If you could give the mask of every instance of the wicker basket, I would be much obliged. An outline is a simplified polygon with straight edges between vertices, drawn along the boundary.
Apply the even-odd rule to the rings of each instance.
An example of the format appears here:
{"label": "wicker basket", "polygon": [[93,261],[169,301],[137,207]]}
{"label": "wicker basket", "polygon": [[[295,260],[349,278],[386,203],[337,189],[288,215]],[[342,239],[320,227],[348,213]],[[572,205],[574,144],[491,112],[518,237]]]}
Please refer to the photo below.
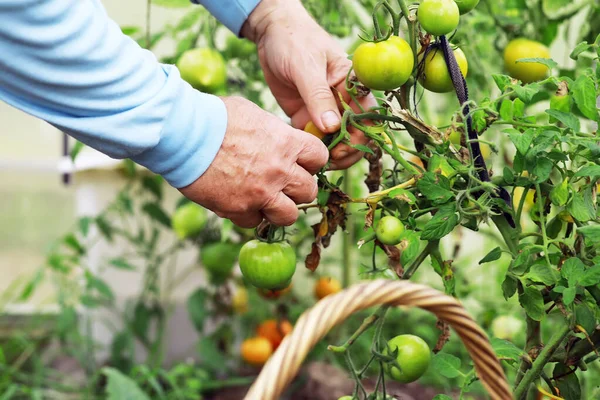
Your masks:
{"label": "wicker basket", "polygon": [[277,350],[264,367],[246,396],[244,400],[277,400],[288,384],[294,379],[306,356],[316,343],[324,337],[331,328],[342,322],[353,313],[376,305],[387,304],[397,306],[413,306],[428,310],[450,325],[461,338],[474,362],[478,376],[493,400],[508,400],[513,398],[503,370],[484,332],[472,319],[457,300],[429,287],[405,281],[376,280],[357,284],[337,294],[328,296],[302,315],[291,334],[287,336]]}

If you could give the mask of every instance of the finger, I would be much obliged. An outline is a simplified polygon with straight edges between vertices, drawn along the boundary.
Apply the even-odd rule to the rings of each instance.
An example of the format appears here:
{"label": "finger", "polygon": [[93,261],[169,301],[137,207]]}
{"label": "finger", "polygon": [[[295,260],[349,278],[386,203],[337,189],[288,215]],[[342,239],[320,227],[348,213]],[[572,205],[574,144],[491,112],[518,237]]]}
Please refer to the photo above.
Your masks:
{"label": "finger", "polygon": [[294,75],[295,83],[302,98],[307,107],[311,119],[319,129],[325,132],[333,132],[339,129],[341,120],[341,115],[333,93],[327,80],[327,68],[326,61],[320,62],[312,59],[302,63],[297,63],[297,69]]}
{"label": "finger", "polygon": [[301,167],[296,166],[294,171],[292,171],[289,182],[283,190],[283,193],[293,200],[296,204],[309,203],[313,201],[316,198],[318,190],[318,186],[314,177]]}
{"label": "finger", "polygon": [[282,192],[279,192],[273,199],[266,204],[261,211],[267,220],[276,225],[281,226],[288,226],[293,224],[298,219],[298,210],[296,204]]}
{"label": "finger", "polygon": [[296,132],[290,137],[294,140],[300,141],[299,151],[296,162],[307,171],[311,174],[314,174],[320,170],[329,160],[329,151],[322,141],[316,137],[302,132]]}
{"label": "finger", "polygon": [[229,218],[234,224],[242,228],[254,228],[262,222],[263,218],[262,214],[257,212],[247,213],[246,214],[233,216]]}

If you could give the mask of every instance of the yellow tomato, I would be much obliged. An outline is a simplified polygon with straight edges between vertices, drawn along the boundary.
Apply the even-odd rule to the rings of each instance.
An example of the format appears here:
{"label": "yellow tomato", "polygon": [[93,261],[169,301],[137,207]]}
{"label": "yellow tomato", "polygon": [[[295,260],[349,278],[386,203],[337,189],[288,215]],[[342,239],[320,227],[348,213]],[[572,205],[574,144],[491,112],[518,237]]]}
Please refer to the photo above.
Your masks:
{"label": "yellow tomato", "polygon": [[242,359],[250,365],[261,366],[269,359],[273,352],[273,348],[271,342],[267,339],[263,337],[255,337],[244,340],[241,346],[241,353]]}
{"label": "yellow tomato", "polygon": [[504,62],[505,68],[511,77],[518,79],[525,83],[530,83],[544,79],[548,74],[549,70],[547,66],[543,64],[531,62],[517,62],[517,60],[525,58],[551,58],[549,49],[541,43],[523,38],[519,38],[511,41],[506,47],[504,51]]}
{"label": "yellow tomato", "polygon": [[311,121],[309,121],[306,125],[304,129],[305,132],[309,133],[322,140],[326,135],[327,134],[323,132]]}

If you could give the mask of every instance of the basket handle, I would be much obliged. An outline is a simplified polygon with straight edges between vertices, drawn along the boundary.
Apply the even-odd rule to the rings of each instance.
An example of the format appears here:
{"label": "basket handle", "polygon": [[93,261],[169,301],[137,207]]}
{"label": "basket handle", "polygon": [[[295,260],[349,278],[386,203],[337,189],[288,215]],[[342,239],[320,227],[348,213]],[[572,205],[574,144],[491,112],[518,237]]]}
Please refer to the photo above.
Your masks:
{"label": "basket handle", "polygon": [[325,297],[300,317],[291,333],[287,336],[274,354],[266,364],[247,394],[244,400],[277,400],[287,386],[297,374],[306,356],[316,343],[324,337],[331,328],[342,322],[355,312],[377,305],[409,306],[418,307],[429,311],[453,327],[463,342],[474,362],[477,374],[493,400],[509,400],[513,399],[504,371],[492,348],[486,335],[456,299],[427,286],[406,281],[396,281],[380,279],[357,284],[336,294]]}

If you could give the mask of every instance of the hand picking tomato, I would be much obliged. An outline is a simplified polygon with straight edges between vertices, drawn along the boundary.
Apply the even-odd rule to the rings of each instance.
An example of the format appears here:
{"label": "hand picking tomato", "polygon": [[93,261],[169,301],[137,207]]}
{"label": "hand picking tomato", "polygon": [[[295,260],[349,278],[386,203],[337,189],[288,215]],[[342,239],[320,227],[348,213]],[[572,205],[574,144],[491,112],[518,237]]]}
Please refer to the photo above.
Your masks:
{"label": "hand picking tomato", "polygon": [[241,355],[243,360],[249,364],[256,366],[263,366],[272,354],[273,350],[272,345],[268,339],[261,337],[253,337],[255,338],[250,338],[243,341],[241,347]]}
{"label": "hand picking tomato", "polygon": [[238,251],[238,245],[231,243],[217,242],[208,244],[202,247],[200,251],[200,258],[203,265],[209,274],[213,283],[222,283],[230,276],[236,262]]}
{"label": "hand picking tomato", "polygon": [[243,245],[239,255],[239,263],[241,271],[244,276],[250,283],[258,288],[274,290],[280,290],[290,285],[293,276],[296,268],[296,257],[294,249],[285,241],[269,243],[256,240],[252,240]]}
{"label": "hand picking tomato", "polygon": [[431,356],[430,348],[422,338],[412,335],[400,335],[390,339],[387,343],[387,348],[382,352],[386,355],[393,353],[396,348],[397,350],[396,360],[401,370],[395,367],[391,364],[386,364],[386,372],[395,380],[404,383],[410,383],[420,378],[426,371],[429,365]]}
{"label": "hand picking tomato", "polygon": [[361,83],[371,89],[378,90],[393,90],[403,85],[411,76],[414,65],[414,54],[409,44],[403,39],[396,36],[392,36],[384,41],[376,43],[368,42],[361,44],[356,50],[352,58],[354,72]]}
{"label": "hand picking tomato", "polygon": [[454,0],[458,6],[461,15],[465,14],[471,11],[478,5],[480,0]]}
{"label": "hand picking tomato", "polygon": [[195,88],[203,92],[214,94],[224,89],[227,78],[225,61],[219,52],[213,49],[207,48],[197,48],[186,51],[182,54],[177,63],[178,68],[182,78]]}
{"label": "hand picking tomato", "polygon": [[422,0],[418,8],[417,15],[420,23],[424,30],[433,35],[439,36],[448,34],[456,29],[459,23],[460,17],[460,11],[457,3],[453,0]]}
{"label": "hand picking tomato", "polygon": [[342,290],[342,286],[340,281],[334,278],[328,277],[322,277],[317,280],[314,291],[316,298],[320,300],[328,295],[337,293]]}
{"label": "hand picking tomato", "polygon": [[192,202],[189,202],[184,205],[177,208],[172,217],[171,223],[174,231],[178,238],[183,239],[197,235],[203,230],[207,222],[207,213],[205,209],[197,204]]}
{"label": "hand picking tomato", "polygon": [[405,228],[402,222],[397,218],[393,216],[385,216],[380,219],[377,225],[376,230],[376,235],[378,240],[382,243],[388,245],[397,245],[401,240],[402,235],[404,232]]}
{"label": "hand picking tomato", "polygon": [[[454,90],[454,87],[444,56],[442,49],[433,49],[428,52],[425,58],[422,72],[419,78],[419,81],[424,88],[433,92],[440,93],[450,92]],[[468,72],[468,63],[466,58],[461,49],[458,48],[454,50],[454,54],[460,69],[464,77],[466,77]],[[421,56],[420,61],[421,63],[422,58]]]}
{"label": "hand picking tomato", "polygon": [[274,319],[263,321],[259,326],[256,331],[258,336],[268,339],[272,346],[274,351],[277,349],[283,340],[285,336],[292,332],[293,328],[292,324],[288,320],[279,321],[279,322]]}
{"label": "hand picking tomato", "polygon": [[504,51],[504,62],[505,68],[510,76],[525,83],[530,83],[545,79],[547,77],[549,70],[547,66],[543,64],[532,62],[517,62],[517,60],[525,58],[550,58],[551,56],[548,48],[541,43],[524,38],[518,38],[509,42]]}

